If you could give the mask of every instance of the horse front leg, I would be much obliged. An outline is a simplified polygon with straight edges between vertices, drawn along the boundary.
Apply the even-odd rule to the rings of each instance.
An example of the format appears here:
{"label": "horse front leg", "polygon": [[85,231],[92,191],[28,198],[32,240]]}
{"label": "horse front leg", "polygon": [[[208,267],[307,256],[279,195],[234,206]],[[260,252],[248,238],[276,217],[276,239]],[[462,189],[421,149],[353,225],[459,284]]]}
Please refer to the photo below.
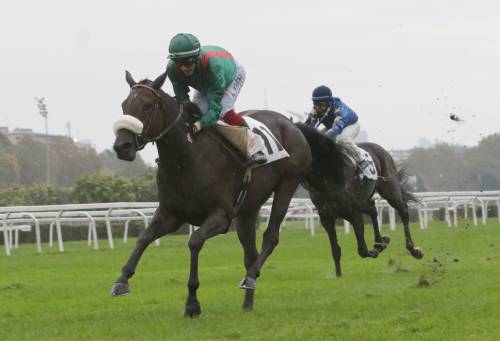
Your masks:
{"label": "horse front leg", "polygon": [[227,230],[229,223],[225,210],[216,210],[203,222],[199,229],[194,232],[189,240],[188,245],[191,253],[190,264],[190,273],[188,283],[188,297],[186,303],[184,317],[198,317],[201,313],[201,307],[197,297],[197,291],[200,284],[198,274],[198,256],[206,240],[218,234],[223,233]]}
{"label": "horse front leg", "polygon": [[178,230],[182,223],[172,215],[167,215],[161,212],[159,207],[158,208],[151,222],[147,228],[141,232],[137,241],[134,249],[126,264],[122,269],[121,275],[113,285],[111,293],[112,296],[121,296],[129,293],[129,288],[128,281],[134,274],[138,263],[144,251],[150,243],[164,235]]}
{"label": "horse front leg", "polygon": [[341,248],[338,243],[337,235],[335,227],[335,222],[336,218],[334,215],[330,214],[325,210],[320,210],[319,213],[321,223],[328,235],[330,243],[332,256],[334,261],[336,277],[341,277],[341,272],[342,274],[340,262],[341,256]]}

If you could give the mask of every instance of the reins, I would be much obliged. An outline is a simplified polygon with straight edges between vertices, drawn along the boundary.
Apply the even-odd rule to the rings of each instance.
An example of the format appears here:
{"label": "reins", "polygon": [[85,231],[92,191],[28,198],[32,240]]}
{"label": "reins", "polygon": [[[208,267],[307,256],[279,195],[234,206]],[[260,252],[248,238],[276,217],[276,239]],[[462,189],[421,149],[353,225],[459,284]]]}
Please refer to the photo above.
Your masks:
{"label": "reins", "polygon": [[[163,130],[155,137],[147,137],[145,134],[148,129],[149,129],[150,123],[146,128],[141,134],[137,134],[135,137],[138,150],[142,150],[148,142],[152,142],[152,143],[156,142],[162,138],[177,124],[181,117],[183,113],[183,105],[181,102],[178,113],[175,119]],[[161,96],[159,92],[155,89],[149,86],[142,84],[136,84],[130,88],[132,89],[137,88],[144,88],[149,90],[157,97],[161,100]],[[150,114],[153,115],[153,113]]]}

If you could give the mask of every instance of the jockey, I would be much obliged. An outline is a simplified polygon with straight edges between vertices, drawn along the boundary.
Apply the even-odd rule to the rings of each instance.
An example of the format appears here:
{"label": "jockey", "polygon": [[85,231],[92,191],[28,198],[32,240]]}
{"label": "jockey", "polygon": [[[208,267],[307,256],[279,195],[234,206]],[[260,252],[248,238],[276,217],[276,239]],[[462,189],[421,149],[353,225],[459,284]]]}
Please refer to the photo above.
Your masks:
{"label": "jockey", "polygon": [[[243,117],[234,111],[234,105],[245,80],[245,71],[242,65],[236,62],[231,54],[223,48],[216,46],[200,46],[199,40],[193,35],[188,33],[179,33],[172,38],[169,47],[169,61],[167,67],[167,74],[173,86],[175,97],[178,102],[189,101],[189,87],[195,88],[192,100],[200,109],[203,115],[194,125],[194,133],[206,127],[216,124],[219,119],[230,125],[241,126],[246,126]],[[263,152],[264,144],[261,137],[253,133],[250,129],[246,129],[248,134],[247,143],[247,167],[268,162]]]}
{"label": "jockey", "polygon": [[324,131],[326,135],[335,140],[344,144],[348,149],[349,154],[354,158],[358,167],[363,170],[370,164],[361,157],[354,142],[355,139],[359,133],[360,127],[357,114],[338,98],[332,96],[332,90],[326,86],[322,85],[314,89],[312,94],[313,108],[305,123],[310,126],[319,130]]}

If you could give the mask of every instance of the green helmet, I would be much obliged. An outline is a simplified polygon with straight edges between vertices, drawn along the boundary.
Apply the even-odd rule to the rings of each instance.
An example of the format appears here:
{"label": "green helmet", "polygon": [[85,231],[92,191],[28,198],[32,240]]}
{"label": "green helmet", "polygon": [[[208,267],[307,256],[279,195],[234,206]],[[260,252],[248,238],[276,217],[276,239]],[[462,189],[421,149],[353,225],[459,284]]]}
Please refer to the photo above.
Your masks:
{"label": "green helmet", "polygon": [[200,44],[198,39],[194,35],[187,33],[179,33],[171,39],[169,47],[169,58],[173,59],[186,58],[192,57],[198,55],[200,50]]}

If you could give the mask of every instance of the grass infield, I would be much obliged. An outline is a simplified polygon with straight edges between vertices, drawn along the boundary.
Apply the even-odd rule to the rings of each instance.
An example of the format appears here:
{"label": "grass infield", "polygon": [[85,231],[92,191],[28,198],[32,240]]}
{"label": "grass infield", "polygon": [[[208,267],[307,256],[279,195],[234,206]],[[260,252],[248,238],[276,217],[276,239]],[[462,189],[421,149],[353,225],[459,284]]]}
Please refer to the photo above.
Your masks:
{"label": "grass infield", "polygon": [[[390,340],[413,339],[444,340],[492,340],[500,338],[500,225],[496,219],[489,221],[487,226],[473,227],[469,221],[460,221],[459,228],[448,228],[443,222],[434,222],[424,232],[412,223],[414,241],[425,251],[423,260],[415,260],[405,251],[403,233],[400,224],[395,232],[384,227],[382,232],[393,239],[387,249],[376,259],[362,259],[357,255],[354,235],[337,230],[342,250],[343,278],[336,279],[327,236],[322,229],[312,238],[301,224],[288,223],[283,229],[278,247],[268,260],[257,283],[254,311],[245,313],[241,308],[244,292],[237,287],[244,274],[242,249],[234,232],[208,240],[200,254],[200,287],[198,295],[203,313],[198,319],[185,319],[183,315],[189,269],[189,253],[186,236],[177,235],[162,238],[161,246],[151,245],[146,251],[130,284],[131,292],[128,296],[113,298],[109,295],[111,287],[133,248],[134,241],[125,244],[115,239],[115,250],[109,250],[104,239],[98,252],[86,246],[86,242],[67,242],[62,254],[44,244],[43,254],[37,255],[34,244],[22,245],[10,257],[0,254],[0,340],[128,340],[232,340],[243,339],[266,340],[272,339],[293,340]],[[373,240],[371,226],[366,226],[366,236],[369,246]]]}

